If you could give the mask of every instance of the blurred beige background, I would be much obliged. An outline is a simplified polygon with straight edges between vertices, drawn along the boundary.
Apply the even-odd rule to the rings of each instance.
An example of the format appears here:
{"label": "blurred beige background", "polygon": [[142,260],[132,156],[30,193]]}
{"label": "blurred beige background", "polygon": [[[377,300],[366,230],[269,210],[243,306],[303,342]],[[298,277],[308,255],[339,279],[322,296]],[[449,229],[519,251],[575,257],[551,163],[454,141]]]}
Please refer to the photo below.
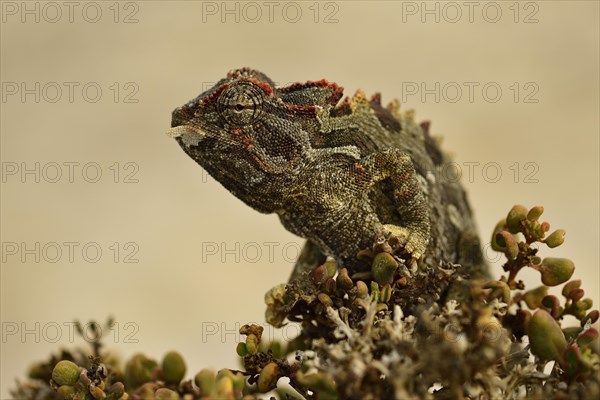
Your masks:
{"label": "blurred beige background", "polygon": [[[210,86],[231,68],[253,66],[280,83],[326,78],[345,87],[348,95],[360,87],[368,93],[382,91],[384,102],[399,97],[405,109],[414,107],[418,119],[431,119],[433,132],[445,136],[444,147],[455,154],[485,243],[494,225],[516,203],[546,206],[545,218],[555,227],[567,229],[566,244],[541,254],[573,258],[586,292],[599,304],[598,210],[599,132],[599,3],[591,1],[473,2],[471,7],[459,2],[309,2],[235,3],[179,1],[75,2],[73,8],[57,3],[2,1],[1,37],[2,266],[1,271],[1,398],[6,398],[15,377],[24,377],[28,366],[59,348],[84,344],[69,334],[73,318],[105,320],[112,313],[119,324],[107,337],[106,344],[126,356],[140,350],[157,359],[170,349],[182,351],[188,363],[190,376],[202,367],[236,367],[237,327],[249,321],[264,323],[263,293],[287,279],[302,240],[283,230],[276,217],[258,214],[233,197],[181,151],[163,132],[169,127],[171,111]],[[534,272],[521,274],[531,285],[540,281]],[[494,273],[501,275],[501,258],[496,259]],[[282,335],[294,336],[298,330],[291,326]]]}

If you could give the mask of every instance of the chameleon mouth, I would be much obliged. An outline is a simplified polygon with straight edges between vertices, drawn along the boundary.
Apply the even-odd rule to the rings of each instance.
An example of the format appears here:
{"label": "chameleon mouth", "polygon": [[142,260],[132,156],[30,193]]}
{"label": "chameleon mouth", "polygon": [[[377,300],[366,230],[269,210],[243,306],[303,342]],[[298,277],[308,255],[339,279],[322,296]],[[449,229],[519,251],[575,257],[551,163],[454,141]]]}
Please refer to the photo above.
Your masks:
{"label": "chameleon mouth", "polygon": [[238,141],[223,137],[197,126],[184,124],[169,128],[165,133],[169,137],[177,140],[187,147],[196,146],[205,139],[218,137],[218,140],[225,144],[228,144],[237,147],[241,146]]}
{"label": "chameleon mouth", "polygon": [[200,130],[189,125],[180,125],[178,126],[172,127],[166,131],[166,135],[172,138],[183,137],[181,136],[188,135],[192,135],[196,134],[197,135],[204,136],[204,133]]}
{"label": "chameleon mouth", "polygon": [[183,143],[187,146],[197,146],[200,141],[207,137],[207,132],[197,127],[189,125],[180,125],[171,128],[166,131],[166,135],[172,138],[180,138]]}

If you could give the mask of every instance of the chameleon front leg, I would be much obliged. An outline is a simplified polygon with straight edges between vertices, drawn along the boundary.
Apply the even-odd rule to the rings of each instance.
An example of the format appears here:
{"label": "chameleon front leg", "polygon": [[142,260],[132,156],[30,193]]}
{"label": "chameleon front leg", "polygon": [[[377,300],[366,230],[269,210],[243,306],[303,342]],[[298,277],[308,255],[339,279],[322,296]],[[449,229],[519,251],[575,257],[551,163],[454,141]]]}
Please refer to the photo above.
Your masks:
{"label": "chameleon front leg", "polygon": [[383,228],[404,241],[404,250],[411,255],[413,259],[419,259],[425,252],[430,236],[430,222],[427,201],[421,188],[411,159],[407,154],[398,149],[391,149],[374,153],[363,158],[358,167],[363,169],[371,186],[385,179],[390,179],[393,191],[394,202],[404,225],[403,227],[384,223]]}

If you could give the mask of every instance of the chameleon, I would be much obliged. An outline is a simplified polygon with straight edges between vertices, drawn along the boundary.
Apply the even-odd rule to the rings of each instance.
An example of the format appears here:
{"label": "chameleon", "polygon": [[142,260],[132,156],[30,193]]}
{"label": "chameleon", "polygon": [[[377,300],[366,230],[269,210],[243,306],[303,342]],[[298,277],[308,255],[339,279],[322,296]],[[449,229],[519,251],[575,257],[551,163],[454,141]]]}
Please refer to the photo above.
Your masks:
{"label": "chameleon", "polygon": [[383,107],[379,92],[368,99],[360,89],[351,98],[343,96],[343,87],[323,79],[279,87],[262,72],[247,67],[232,70],[212,87],[173,111],[168,135],[176,139],[181,148],[229,191],[249,206],[262,213],[276,213],[284,227],[292,233],[307,239],[298,259],[292,277],[312,269],[330,257],[352,272],[364,271],[368,266],[356,256],[358,252],[394,237],[395,253],[400,259],[423,268],[439,265],[440,261],[470,265],[473,273],[481,272],[484,267],[472,214],[464,189],[455,179],[445,179],[441,173],[451,160],[440,148],[439,140],[430,135],[430,122],[416,123],[413,111],[400,112],[399,102],[395,100]]}

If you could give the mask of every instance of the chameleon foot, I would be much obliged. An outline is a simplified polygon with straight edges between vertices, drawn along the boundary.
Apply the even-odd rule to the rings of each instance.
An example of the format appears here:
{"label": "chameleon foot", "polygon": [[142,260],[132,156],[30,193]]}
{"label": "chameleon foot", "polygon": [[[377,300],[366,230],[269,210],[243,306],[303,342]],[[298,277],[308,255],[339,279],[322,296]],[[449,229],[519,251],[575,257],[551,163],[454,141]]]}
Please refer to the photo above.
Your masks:
{"label": "chameleon foot", "polygon": [[[428,243],[428,235],[424,234],[417,229],[411,229],[391,224],[383,225],[382,233],[386,243],[390,246],[390,249],[393,254],[406,255],[415,260],[420,259],[424,253]],[[380,241],[381,239],[381,234],[377,234]]]}

